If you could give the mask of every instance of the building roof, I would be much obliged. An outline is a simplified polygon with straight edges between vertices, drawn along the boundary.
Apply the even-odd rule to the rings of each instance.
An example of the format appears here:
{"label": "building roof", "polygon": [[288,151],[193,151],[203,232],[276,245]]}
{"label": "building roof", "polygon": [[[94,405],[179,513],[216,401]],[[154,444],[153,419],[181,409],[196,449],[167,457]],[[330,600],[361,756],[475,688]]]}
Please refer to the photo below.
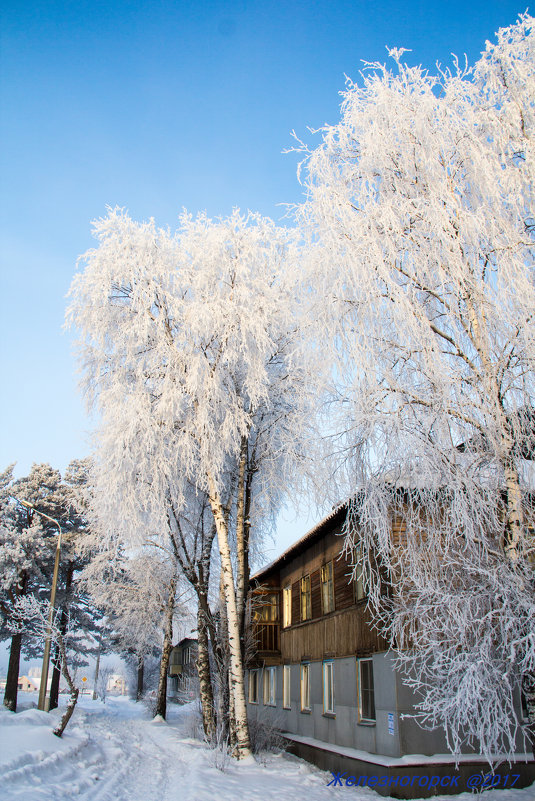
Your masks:
{"label": "building roof", "polygon": [[173,647],[177,648],[180,647],[184,647],[193,644],[197,644],[197,639],[188,638],[186,637],[179,641],[176,646]]}
{"label": "building roof", "polygon": [[251,576],[251,581],[258,581],[275,569],[279,569],[289,561],[322,536],[330,529],[344,520],[347,512],[347,501],[333,508],[333,510],[302,537],[290,546],[277,558]]}

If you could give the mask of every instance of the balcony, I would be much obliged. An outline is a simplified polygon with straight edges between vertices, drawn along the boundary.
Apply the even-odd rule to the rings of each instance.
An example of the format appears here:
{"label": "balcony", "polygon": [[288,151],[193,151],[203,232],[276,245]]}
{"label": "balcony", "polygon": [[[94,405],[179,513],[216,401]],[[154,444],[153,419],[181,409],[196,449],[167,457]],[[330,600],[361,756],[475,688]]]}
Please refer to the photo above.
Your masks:
{"label": "balcony", "polygon": [[279,652],[279,622],[273,622],[259,621],[254,623],[253,629],[253,633],[255,644],[255,651],[259,654]]}

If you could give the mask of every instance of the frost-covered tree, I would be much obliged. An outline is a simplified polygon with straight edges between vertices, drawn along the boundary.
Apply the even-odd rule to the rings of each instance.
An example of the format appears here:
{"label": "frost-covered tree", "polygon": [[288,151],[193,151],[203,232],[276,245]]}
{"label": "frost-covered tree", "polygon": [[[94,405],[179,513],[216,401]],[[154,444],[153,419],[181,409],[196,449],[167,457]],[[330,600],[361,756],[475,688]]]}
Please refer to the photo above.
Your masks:
{"label": "frost-covered tree", "polygon": [[[192,485],[208,496],[218,541],[229,633],[231,706],[236,724],[236,752],[240,757],[250,752],[246,713],[240,633],[240,609],[245,603],[248,536],[252,521],[279,499],[302,425],[297,411],[303,372],[294,361],[296,329],[292,263],[293,255],[290,233],[255,214],[242,217],[237,211],[227,220],[213,222],[201,214],[196,220],[184,213],[177,235],[156,228],[153,221],[139,225],[118,209],[94,225],[99,247],[84,255],[84,270],[73,282],[69,318],[81,332],[80,360],[89,398],[101,412],[96,463],[102,492],[97,502],[102,513],[127,532],[140,531],[139,521],[145,519],[145,530],[162,534],[169,523],[170,503],[179,514],[186,502],[187,488]],[[239,552],[234,566],[231,558],[233,541]]]}
{"label": "frost-covered tree", "polygon": [[[327,340],[334,363],[331,412],[340,412],[331,423],[333,455],[337,456],[337,487],[345,474],[348,495],[355,492],[354,517],[362,542],[347,541],[361,549],[371,587],[371,603],[391,643],[398,646],[412,685],[424,695],[419,708],[424,725],[445,725],[453,752],[474,741],[486,754],[515,751],[515,733],[523,727],[513,702],[521,677],[532,693],[535,662],[533,579],[533,499],[535,322],[534,235],[535,36],[532,17],[523,14],[514,26],[500,30],[472,68],[455,65],[434,75],[404,62],[402,50],[390,50],[394,68],[368,63],[358,83],[347,82],[339,123],[322,129],[322,144],[307,153],[302,168],[308,197],[299,214],[312,239],[309,264],[312,286],[317,288],[314,316],[319,323],[317,342]],[[397,587],[393,598],[383,593],[370,565],[381,563]],[[393,548],[392,523],[399,533]],[[535,707],[531,705],[532,737]]]}
{"label": "frost-covered tree", "polygon": [[[108,634],[102,611],[92,603],[79,581],[80,574],[87,562],[88,556],[82,556],[89,551],[84,548],[84,541],[90,537],[88,517],[88,507],[90,460],[74,460],[69,464],[61,481],[58,491],[61,502],[56,512],[63,534],[62,551],[56,601],[56,607],[59,611],[58,624],[61,629],[66,630],[67,620],[72,628],[85,634],[78,657],[79,664],[87,664],[85,657],[95,655],[106,641]],[[58,707],[59,685],[61,670],[61,656],[60,645],[56,643],[52,658],[52,672],[49,709]]]}
{"label": "frost-covered tree", "polygon": [[14,499],[20,497],[46,513],[56,509],[59,474],[47,465],[33,465],[28,477],[14,481],[11,466],[0,475],[0,606],[1,618],[0,635],[2,639],[10,638],[10,654],[4,700],[5,707],[16,712],[19,668],[23,641],[36,641],[28,631],[24,634],[20,631],[13,632],[10,626],[16,605],[25,596],[41,597],[48,589],[54,550],[50,546],[51,533],[34,511],[23,506]]}
{"label": "frost-covered tree", "polygon": [[137,701],[142,695],[145,657],[159,655],[159,678],[155,714],[166,717],[167,676],[175,619],[185,614],[184,592],[177,562],[172,553],[163,547],[148,543],[141,547],[131,548],[116,536],[106,537],[95,524],[88,546],[92,553],[92,557],[82,572],[79,582],[96,604],[106,614],[106,627],[109,632],[110,650],[124,653],[135,659],[138,671],[138,682]]}
{"label": "frost-covered tree", "polygon": [[213,548],[216,532],[207,494],[197,491],[194,486],[190,486],[184,506],[180,511],[170,501],[168,510],[169,536],[172,553],[179,566],[181,574],[190,585],[196,597],[197,607],[197,639],[198,643],[197,666],[204,734],[208,740],[212,741],[217,727],[214,688],[212,677],[211,662],[215,662],[216,669],[223,670],[224,662],[222,654],[222,645],[217,635],[216,619],[210,606],[210,581],[212,573]]}
{"label": "frost-covered tree", "polygon": [[[85,562],[78,551],[84,538],[88,535],[85,494],[89,464],[87,460],[74,460],[67,468],[64,478],[48,464],[33,465],[29,476],[13,481],[11,468],[0,476],[0,572],[2,583],[0,600],[3,622],[0,635],[11,638],[10,665],[8,672],[8,684],[4,702],[12,709],[16,704],[16,692],[21,651],[26,658],[41,658],[43,651],[43,640],[38,632],[33,633],[30,624],[23,631],[11,632],[9,625],[15,601],[23,595],[43,599],[50,597],[52,571],[58,528],[48,517],[59,522],[63,535],[60,566],[55,605],[58,612],[57,624],[65,633],[68,620],[71,628],[83,631],[84,637],[79,639],[81,649],[75,658],[82,664],[84,657],[91,653],[95,635],[103,636],[102,614],[89,600],[79,587],[77,577]],[[50,709],[57,707],[61,666],[60,645],[56,642],[53,652],[50,698]]]}

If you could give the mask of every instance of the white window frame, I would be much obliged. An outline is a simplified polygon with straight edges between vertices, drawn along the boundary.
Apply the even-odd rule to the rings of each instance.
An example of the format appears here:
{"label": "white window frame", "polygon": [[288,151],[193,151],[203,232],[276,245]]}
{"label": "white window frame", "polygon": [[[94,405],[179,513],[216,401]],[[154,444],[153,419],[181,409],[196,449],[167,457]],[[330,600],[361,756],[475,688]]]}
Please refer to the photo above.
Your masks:
{"label": "white window frame", "polygon": [[283,671],[282,675],[283,681],[283,709],[291,709],[291,665],[283,665]]}
{"label": "white window frame", "polygon": [[[257,669],[253,669],[249,671],[249,682],[248,691],[249,703],[254,704],[258,704],[258,675],[260,671]],[[253,688],[257,691],[253,694]],[[253,697],[256,696],[256,699]]]}
{"label": "white window frame", "polygon": [[267,706],[276,706],[276,667],[264,667],[263,684],[263,704]]}
{"label": "white window frame", "polygon": [[323,714],[335,715],[334,675],[334,660],[325,660],[323,663]]}
{"label": "white window frame", "polygon": [[289,585],[283,588],[283,618],[282,623],[283,627],[287,627],[291,626],[292,610],[292,587],[290,583]]}
{"label": "white window frame", "polygon": [[[371,657],[365,658],[357,659],[358,697],[358,710],[359,722],[363,723],[372,724],[376,724],[375,692],[374,683],[373,660]],[[373,711],[374,717],[366,717],[363,713],[363,691],[368,694],[370,694],[373,702]],[[372,685],[371,690],[369,687],[365,688],[363,680],[363,670],[362,670],[364,663],[369,663],[371,666],[371,673]]]}
{"label": "white window frame", "polygon": [[300,707],[302,712],[307,712],[311,711],[310,700],[310,663],[302,663],[300,667]]}

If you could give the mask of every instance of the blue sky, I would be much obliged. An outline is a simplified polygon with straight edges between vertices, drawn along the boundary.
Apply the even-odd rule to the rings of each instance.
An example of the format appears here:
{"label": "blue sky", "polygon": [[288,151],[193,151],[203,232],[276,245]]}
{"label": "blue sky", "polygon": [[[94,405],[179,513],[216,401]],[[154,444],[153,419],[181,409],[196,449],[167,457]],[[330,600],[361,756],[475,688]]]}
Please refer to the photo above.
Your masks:
{"label": "blue sky", "polygon": [[[62,471],[71,459],[86,455],[89,423],[78,395],[70,334],[62,333],[66,293],[74,274],[76,257],[92,245],[89,221],[104,214],[107,205],[126,206],[135,219],[154,217],[159,224],[174,226],[181,208],[226,216],[235,205],[280,219],[285,210],[278,204],[299,202],[302,191],[296,179],[297,156],[281,154],[292,143],[291,130],[313,142],[306,128],[337,120],[345,75],[356,78],[363,61],[385,60],[385,44],[413,49],[407,60],[433,68],[436,60],[449,64],[452,51],[473,62],[497,29],[513,23],[524,7],[508,0],[457,2],[376,2],[325,0],[305,2],[149,2],[14,2],[4,0],[2,13],[1,74],[1,324],[2,368],[0,468],[16,460],[18,476],[27,473],[32,462],[48,461]],[[292,527],[291,539],[303,532]]]}

